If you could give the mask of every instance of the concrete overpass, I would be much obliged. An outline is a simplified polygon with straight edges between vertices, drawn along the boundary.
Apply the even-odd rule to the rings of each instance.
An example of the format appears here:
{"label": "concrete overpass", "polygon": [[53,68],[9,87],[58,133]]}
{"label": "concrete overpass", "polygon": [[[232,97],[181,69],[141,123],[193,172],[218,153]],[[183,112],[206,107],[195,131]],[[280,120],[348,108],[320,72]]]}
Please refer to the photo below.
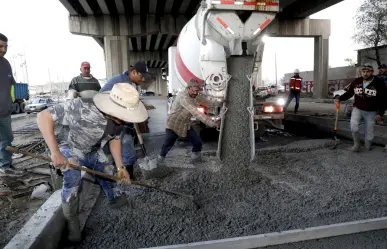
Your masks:
{"label": "concrete overpass", "polygon": [[[166,66],[167,62],[167,48],[176,44],[179,32],[186,23],[196,12],[200,5],[201,0],[59,0],[69,12],[69,28],[71,33],[93,37],[105,50],[106,72],[108,78],[123,71],[129,67],[130,62],[141,60],[147,61],[148,67],[154,72],[160,72],[159,68]],[[271,35],[282,36],[306,36],[315,37],[315,78],[326,83],[328,63],[328,41],[330,33],[330,22],[305,19],[312,14],[339,2],[343,0],[318,0],[314,1],[296,0],[280,0],[280,8],[281,12],[275,22],[270,25],[270,29],[267,33]],[[164,83],[158,76],[154,81],[156,86],[153,90],[160,92]],[[323,97],[318,89],[317,97]]]}

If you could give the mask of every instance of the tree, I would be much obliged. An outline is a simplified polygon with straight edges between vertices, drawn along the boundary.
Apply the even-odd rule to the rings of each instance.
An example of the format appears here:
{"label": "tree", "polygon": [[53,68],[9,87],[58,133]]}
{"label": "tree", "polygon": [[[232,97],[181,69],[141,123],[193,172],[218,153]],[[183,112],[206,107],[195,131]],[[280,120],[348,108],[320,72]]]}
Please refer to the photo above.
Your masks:
{"label": "tree", "polygon": [[344,61],[348,63],[348,66],[355,67],[356,65],[356,63],[353,59],[349,58],[345,58]]}
{"label": "tree", "polygon": [[379,49],[379,46],[386,44],[387,40],[387,0],[364,0],[360,7],[358,9],[355,17],[356,21],[356,31],[353,37],[356,43],[361,44],[367,47],[372,47],[375,53],[374,56],[367,56],[366,58],[376,61],[379,66],[382,64],[381,61]]}

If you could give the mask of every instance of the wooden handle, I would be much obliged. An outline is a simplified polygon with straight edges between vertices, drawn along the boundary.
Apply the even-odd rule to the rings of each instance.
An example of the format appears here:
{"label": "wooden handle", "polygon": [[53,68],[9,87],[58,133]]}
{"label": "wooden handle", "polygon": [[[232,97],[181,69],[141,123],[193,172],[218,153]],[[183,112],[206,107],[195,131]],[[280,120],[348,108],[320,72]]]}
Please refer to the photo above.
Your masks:
{"label": "wooden handle", "polygon": [[[111,175],[106,174],[101,172],[92,170],[84,167],[82,167],[75,165],[69,163],[68,165],[73,169],[87,172],[91,174],[100,176],[109,179],[117,181],[121,181],[119,177]],[[184,197],[193,200],[193,196],[180,193],[173,191],[165,190],[155,187],[141,183],[135,182],[127,183],[129,182],[122,181],[123,184],[135,185],[138,186],[156,190]],[[23,151],[13,147],[7,146],[6,149],[14,153],[18,153],[35,158],[43,160],[48,162],[52,162],[53,161],[49,158],[41,155]]]}
{"label": "wooden handle", "polygon": [[[84,171],[94,175],[96,175],[109,179],[116,181],[120,181],[121,180],[119,177],[107,174],[97,171],[82,167],[72,164],[69,163],[68,166],[73,169],[81,171]],[[48,157],[43,156],[41,155],[28,152],[19,150],[19,149],[13,147],[7,146],[6,149],[14,153],[19,153],[25,155],[23,156],[27,156],[43,160],[48,162],[52,162],[52,160]]]}
{"label": "wooden handle", "polygon": [[143,140],[139,127],[137,123],[134,123],[134,127],[136,131],[138,139],[139,139],[139,143],[142,145],[143,144]]}

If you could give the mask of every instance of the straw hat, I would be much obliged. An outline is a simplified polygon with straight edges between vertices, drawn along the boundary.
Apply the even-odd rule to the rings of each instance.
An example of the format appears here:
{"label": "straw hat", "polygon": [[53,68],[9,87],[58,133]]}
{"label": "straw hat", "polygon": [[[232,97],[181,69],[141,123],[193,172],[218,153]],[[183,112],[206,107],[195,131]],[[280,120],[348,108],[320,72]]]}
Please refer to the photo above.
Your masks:
{"label": "straw hat", "polygon": [[94,103],[98,109],[102,112],[110,115],[126,122],[135,123],[139,123],[143,122],[148,119],[148,114],[146,109],[143,103],[139,99],[139,93],[134,87],[127,83],[118,83],[113,86],[112,91],[101,92],[96,95],[93,99]]}

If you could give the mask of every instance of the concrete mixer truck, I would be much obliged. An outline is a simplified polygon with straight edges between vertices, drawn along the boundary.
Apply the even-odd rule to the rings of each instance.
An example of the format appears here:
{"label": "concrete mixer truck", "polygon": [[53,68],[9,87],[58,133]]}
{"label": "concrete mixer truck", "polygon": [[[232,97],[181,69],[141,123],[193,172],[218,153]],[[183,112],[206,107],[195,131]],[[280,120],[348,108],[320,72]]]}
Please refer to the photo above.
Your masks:
{"label": "concrete mixer truck", "polygon": [[[203,0],[196,15],[186,24],[179,35],[176,47],[170,47],[168,51],[168,70],[169,106],[173,103],[176,94],[184,88],[190,79],[195,79],[202,83],[202,90],[201,94],[206,100],[207,105],[198,107],[199,110],[214,119],[222,118],[221,126],[219,130],[218,155],[222,160],[223,145],[231,142],[228,137],[232,136],[232,142],[244,143],[248,146],[251,160],[255,156],[254,138],[261,135],[267,125],[282,129],[283,110],[282,106],[257,99],[253,93],[260,81],[259,77],[264,45],[262,41],[262,31],[272,22],[279,10],[279,0],[253,0],[225,1]],[[244,130],[239,138],[235,138],[235,129]],[[201,128],[205,128],[205,124],[200,124]]]}

